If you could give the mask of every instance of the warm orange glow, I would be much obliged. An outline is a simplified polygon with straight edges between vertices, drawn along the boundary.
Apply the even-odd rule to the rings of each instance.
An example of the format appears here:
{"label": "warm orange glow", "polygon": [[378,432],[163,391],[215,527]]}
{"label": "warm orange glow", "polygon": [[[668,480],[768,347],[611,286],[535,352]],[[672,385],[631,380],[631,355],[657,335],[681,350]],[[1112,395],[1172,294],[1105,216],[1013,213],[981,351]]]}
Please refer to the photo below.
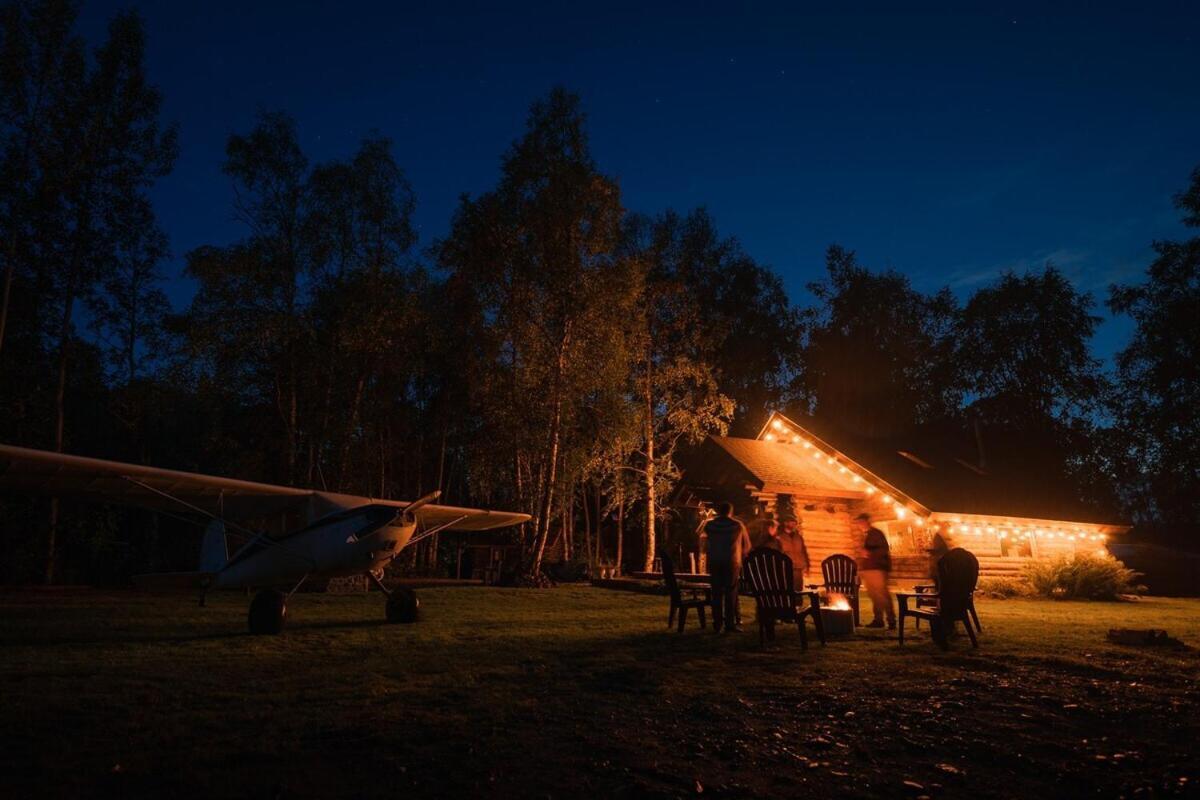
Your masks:
{"label": "warm orange glow", "polygon": [[851,610],[851,605],[846,597],[841,594],[834,593],[829,595],[826,606],[832,610],[845,611]]}
{"label": "warm orange glow", "polygon": [[776,439],[775,438],[774,434],[767,432],[763,438],[767,441],[773,441]]}
{"label": "warm orange glow", "polygon": [[782,422],[778,419],[775,419],[772,424],[772,425],[776,430],[780,430],[784,427]]}
{"label": "warm orange glow", "polygon": [[906,510],[901,507],[897,507],[896,512],[897,519],[903,520],[906,514]]}

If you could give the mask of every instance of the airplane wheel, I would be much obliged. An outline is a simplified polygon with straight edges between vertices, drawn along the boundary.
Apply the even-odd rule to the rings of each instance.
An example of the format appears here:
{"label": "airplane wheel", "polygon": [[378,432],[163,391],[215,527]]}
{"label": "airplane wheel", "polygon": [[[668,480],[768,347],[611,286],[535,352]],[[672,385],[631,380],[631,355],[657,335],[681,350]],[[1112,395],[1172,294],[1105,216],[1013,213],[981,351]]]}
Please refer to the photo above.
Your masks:
{"label": "airplane wheel", "polygon": [[281,592],[271,589],[263,589],[256,594],[251,603],[248,616],[249,630],[252,635],[275,635],[282,632],[286,619],[286,596]]}
{"label": "airplane wheel", "polygon": [[386,607],[386,618],[389,623],[398,623],[409,624],[417,621],[419,601],[413,589],[397,588],[389,596]]}

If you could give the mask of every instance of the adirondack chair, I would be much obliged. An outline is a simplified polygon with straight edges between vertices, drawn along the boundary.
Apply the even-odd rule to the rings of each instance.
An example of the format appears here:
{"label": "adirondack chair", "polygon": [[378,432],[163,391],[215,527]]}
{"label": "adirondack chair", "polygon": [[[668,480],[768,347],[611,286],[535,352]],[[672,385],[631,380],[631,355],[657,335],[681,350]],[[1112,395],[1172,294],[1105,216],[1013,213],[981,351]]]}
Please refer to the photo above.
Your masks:
{"label": "adirondack chair", "polygon": [[860,612],[859,597],[860,583],[857,564],[853,558],[843,554],[834,554],[821,561],[821,567],[824,584],[809,584],[809,588],[825,588],[828,593],[835,593],[843,595],[850,604],[853,611],[855,627],[860,625]]}
{"label": "adirondack chair", "polygon": [[[936,594],[938,590],[937,583],[913,586],[916,595],[915,604],[916,608],[933,608],[937,606]],[[973,591],[968,603],[968,612],[977,632],[982,632],[982,628],[974,602]],[[916,618],[916,627],[920,629],[920,618]]]}
{"label": "adirondack chair", "polygon": [[665,552],[660,557],[663,576],[670,595],[670,605],[668,621],[668,628],[674,624],[678,612],[678,630],[681,634],[685,627],[688,609],[697,609],[701,629],[706,628],[706,609],[711,603],[711,589],[701,587],[681,589],[675,573],[673,561]]}
{"label": "adirondack chair", "polygon": [[[978,646],[976,632],[970,618],[970,610],[973,605],[972,594],[978,581],[979,569],[978,559],[970,552],[961,548],[953,548],[938,563],[937,592],[897,592],[896,596],[899,603],[899,645],[904,645],[905,618],[910,617],[929,620],[934,641],[943,649],[948,649],[948,636],[955,622],[962,621],[974,647]],[[918,598],[925,602],[934,601],[936,604],[910,608],[909,602]]]}
{"label": "adirondack chair", "polygon": [[[797,590],[794,584],[792,561],[787,555],[770,548],[759,547],[751,551],[743,562],[742,573],[755,599],[761,644],[774,639],[774,624],[776,620],[797,623],[802,649],[807,649],[808,643],[805,619],[811,618],[821,643],[825,645],[824,629],[821,616],[818,593],[814,591]],[[809,604],[801,605],[806,598]]]}

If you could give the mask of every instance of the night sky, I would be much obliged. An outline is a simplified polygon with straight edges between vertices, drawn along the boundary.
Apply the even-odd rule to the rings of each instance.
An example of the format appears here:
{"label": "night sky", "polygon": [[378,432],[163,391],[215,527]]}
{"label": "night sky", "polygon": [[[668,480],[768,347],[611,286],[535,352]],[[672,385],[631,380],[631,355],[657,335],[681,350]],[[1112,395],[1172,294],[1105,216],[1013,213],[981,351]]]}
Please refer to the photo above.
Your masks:
{"label": "night sky", "polygon": [[[822,274],[824,249],[834,241],[857,251],[865,265],[905,271],[925,291],[949,284],[962,297],[1010,267],[1019,271],[1051,260],[1100,300],[1109,282],[1137,280],[1149,259],[1151,240],[1184,235],[1170,200],[1200,158],[1200,3],[1143,3],[1048,12],[1034,4],[852,4],[859,13],[825,13],[832,4],[675,4],[649,8],[611,3],[473,6],[327,3],[140,3],[148,29],[150,77],[165,92],[165,118],[180,125],[181,153],[174,171],[154,192],[159,217],[172,242],[170,295],[179,307],[193,289],[179,274],[185,252],[203,243],[227,244],[243,234],[232,218],[230,185],[220,171],[226,136],[250,129],[259,110],[285,110],[298,120],[302,144],[314,162],[349,155],[365,135],[389,136],[416,192],[422,248],[444,234],[460,193],[485,191],[497,182],[499,156],[522,131],[529,104],[558,83],[582,94],[595,155],[601,168],[619,181],[627,208],[645,212],[708,206],[722,230],[783,276],[795,302],[810,303],[804,284]],[[111,13],[130,3],[88,2],[82,31],[97,42]],[[1105,323],[1095,347],[1105,357],[1122,344],[1130,327],[1121,321]]]}

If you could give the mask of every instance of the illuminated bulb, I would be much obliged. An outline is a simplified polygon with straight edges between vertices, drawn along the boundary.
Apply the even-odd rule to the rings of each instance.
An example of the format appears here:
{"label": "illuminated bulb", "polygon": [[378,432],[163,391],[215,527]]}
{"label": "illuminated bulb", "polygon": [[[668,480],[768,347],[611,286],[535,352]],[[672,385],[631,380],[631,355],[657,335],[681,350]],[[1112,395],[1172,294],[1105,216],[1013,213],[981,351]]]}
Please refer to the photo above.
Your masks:
{"label": "illuminated bulb", "polygon": [[919,527],[924,526],[926,522],[924,518],[918,515],[914,519],[914,523]]}
{"label": "illuminated bulb", "polygon": [[865,491],[867,495],[871,495],[875,493],[876,489],[872,486],[868,486]]}
{"label": "illuminated bulb", "polygon": [[901,520],[905,518],[906,514],[906,510],[903,508],[897,508],[896,513],[897,519]]}
{"label": "illuminated bulb", "polygon": [[846,467],[840,465],[839,469],[839,473],[844,474],[848,471]]}
{"label": "illuminated bulb", "polygon": [[794,443],[798,443],[802,440],[801,439],[798,435],[794,436],[793,435],[792,442]]}
{"label": "illuminated bulb", "polygon": [[818,451],[814,451],[813,456],[814,459],[820,459],[822,454]]}
{"label": "illuminated bulb", "polygon": [[989,534],[996,532],[994,527],[989,525],[986,529]]}
{"label": "illuminated bulb", "polygon": [[807,441],[803,441],[803,446],[806,450],[807,449],[811,448],[812,446],[811,442]]}
{"label": "illuminated bulb", "polygon": [[857,475],[854,475],[852,479],[854,483],[860,483],[862,480],[861,476]]}
{"label": "illuminated bulb", "polygon": [[1102,541],[1106,541],[1108,537],[1107,534],[1102,534],[1101,533],[1100,538]]}
{"label": "illuminated bulb", "polygon": [[982,530],[980,527],[976,526],[973,531],[975,535],[980,535],[982,534]]}
{"label": "illuminated bulb", "polygon": [[782,422],[778,419],[775,419],[772,424],[772,425],[776,430],[780,430],[784,427]]}
{"label": "illuminated bulb", "polygon": [[835,462],[835,458],[833,457],[828,457],[827,459],[827,463],[830,464],[834,464]]}
{"label": "illuminated bulb", "polygon": [[1103,548],[1096,550],[1096,555],[1100,557],[1106,557],[1108,554],[1107,550]]}
{"label": "illuminated bulb", "polygon": [[768,432],[763,438],[767,441],[773,441],[776,439],[775,438],[774,434]]}
{"label": "illuminated bulb", "polygon": [[889,495],[885,494],[881,497],[882,502],[886,504],[890,504],[894,501]]}

